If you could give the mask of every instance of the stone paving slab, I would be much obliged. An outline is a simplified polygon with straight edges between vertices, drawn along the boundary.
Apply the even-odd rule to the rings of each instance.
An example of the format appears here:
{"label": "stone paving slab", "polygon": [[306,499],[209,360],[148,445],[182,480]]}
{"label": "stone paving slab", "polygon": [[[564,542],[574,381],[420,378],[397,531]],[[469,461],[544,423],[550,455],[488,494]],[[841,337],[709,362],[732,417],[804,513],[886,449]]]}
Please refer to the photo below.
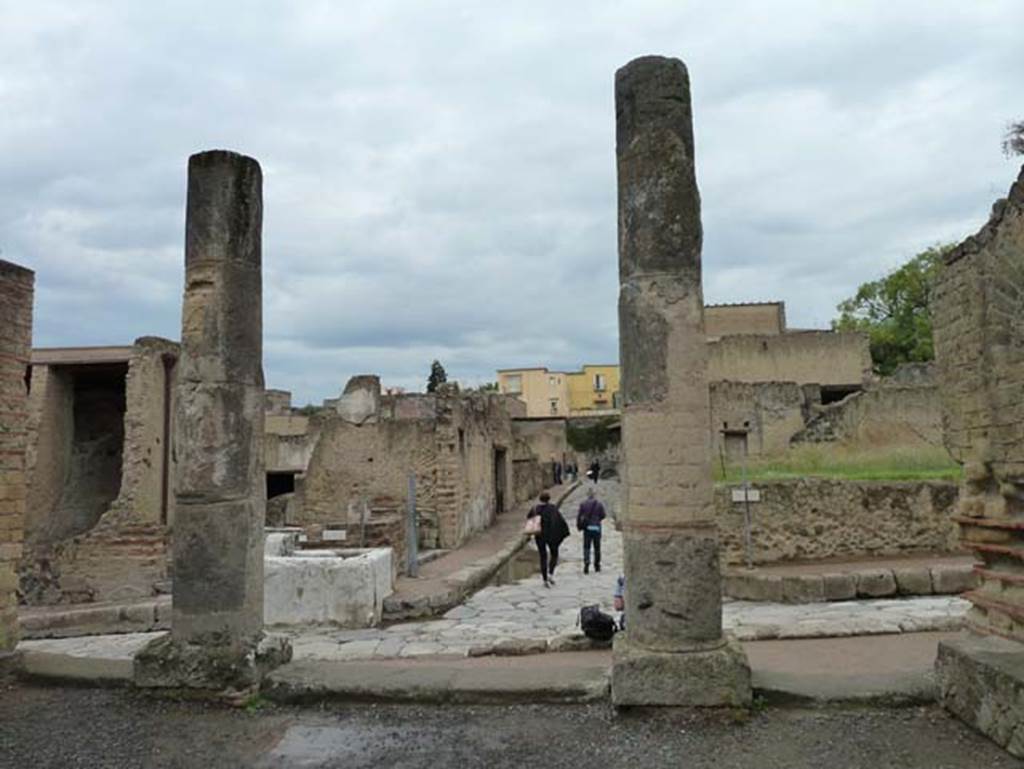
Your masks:
{"label": "stone paving slab", "polygon": [[17,647],[20,657],[19,667],[27,675],[53,679],[114,683],[130,683],[133,675],[133,662],[135,654],[155,638],[162,636],[164,632],[147,632],[21,641]]}
{"label": "stone paving slab", "polygon": [[268,698],[281,702],[306,704],[333,699],[349,701],[457,703],[485,704],[522,702],[537,703],[577,703],[603,700],[608,696],[610,657],[599,654],[565,654],[511,665],[497,659],[449,661],[442,660],[354,662],[299,661],[283,666],[269,676],[264,692]]}

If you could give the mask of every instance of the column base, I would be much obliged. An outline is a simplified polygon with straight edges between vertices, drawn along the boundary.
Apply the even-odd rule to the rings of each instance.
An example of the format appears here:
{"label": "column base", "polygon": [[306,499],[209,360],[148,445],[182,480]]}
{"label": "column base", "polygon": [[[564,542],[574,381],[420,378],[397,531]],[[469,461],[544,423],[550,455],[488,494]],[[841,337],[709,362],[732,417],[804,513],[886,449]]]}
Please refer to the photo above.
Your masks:
{"label": "column base", "polygon": [[652,651],[632,644],[624,632],[614,638],[611,691],[614,706],[677,706],[694,707],[749,706],[752,700],[751,675],[745,652],[735,639],[725,638],[718,649],[670,652]]}
{"label": "column base", "polygon": [[151,642],[135,655],[133,669],[133,683],[140,688],[168,688],[215,695],[256,690],[267,672],[290,661],[292,654],[290,641],[282,636],[260,634],[252,643],[238,646],[193,644],[175,639],[168,633]]}
{"label": "column base", "polygon": [[935,669],[939,702],[946,709],[1014,756],[1024,757],[1024,710],[1019,706],[1024,700],[1024,644],[994,636],[986,636],[965,632],[955,639],[939,642]]}

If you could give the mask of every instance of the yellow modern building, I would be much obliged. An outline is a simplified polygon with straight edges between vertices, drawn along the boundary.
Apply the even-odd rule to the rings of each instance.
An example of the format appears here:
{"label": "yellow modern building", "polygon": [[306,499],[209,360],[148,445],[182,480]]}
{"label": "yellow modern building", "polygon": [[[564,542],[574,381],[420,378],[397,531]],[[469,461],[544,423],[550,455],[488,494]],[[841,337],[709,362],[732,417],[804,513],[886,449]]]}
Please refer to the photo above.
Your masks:
{"label": "yellow modern building", "polygon": [[544,367],[497,370],[499,392],[516,396],[525,403],[528,417],[545,417],[594,416],[613,413],[618,406],[619,382],[619,368],[616,364],[592,365],[587,364],[579,372],[565,372],[551,371]]}
{"label": "yellow modern building", "polygon": [[570,415],[567,375],[561,372],[550,371],[546,368],[505,369],[496,371],[500,393],[515,395],[526,404],[527,417],[566,417]]}
{"label": "yellow modern building", "polygon": [[579,372],[566,373],[570,414],[572,416],[600,415],[619,408],[619,393],[620,383],[619,366],[615,364],[599,365],[585,364]]}

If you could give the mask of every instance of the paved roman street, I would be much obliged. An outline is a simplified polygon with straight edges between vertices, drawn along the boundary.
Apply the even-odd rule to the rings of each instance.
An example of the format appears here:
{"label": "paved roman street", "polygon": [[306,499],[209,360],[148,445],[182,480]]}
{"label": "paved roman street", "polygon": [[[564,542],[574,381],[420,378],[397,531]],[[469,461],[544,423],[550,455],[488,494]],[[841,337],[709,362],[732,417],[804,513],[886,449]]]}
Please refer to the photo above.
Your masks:
{"label": "paved roman street", "polygon": [[[586,487],[581,485],[561,506],[573,533],[562,546],[555,586],[545,589],[534,564],[538,557],[531,541],[512,568],[532,568],[533,573],[512,583],[486,587],[439,619],[396,624],[389,627],[347,631],[328,629],[300,628],[291,633],[296,658],[347,660],[444,655],[461,656],[494,653],[514,654],[587,648],[590,644],[581,638],[577,623],[580,606],[597,603],[610,614],[615,581],[622,572],[622,539],[611,520],[606,523],[603,536],[602,572],[583,575],[582,538],[574,525],[576,510],[585,497]],[[851,601],[797,605],[727,601],[723,610],[723,625],[741,640],[857,635],[957,629],[967,608],[967,602],[949,595],[912,598]],[[620,485],[614,481],[601,481],[596,492],[612,516],[620,504]]]}

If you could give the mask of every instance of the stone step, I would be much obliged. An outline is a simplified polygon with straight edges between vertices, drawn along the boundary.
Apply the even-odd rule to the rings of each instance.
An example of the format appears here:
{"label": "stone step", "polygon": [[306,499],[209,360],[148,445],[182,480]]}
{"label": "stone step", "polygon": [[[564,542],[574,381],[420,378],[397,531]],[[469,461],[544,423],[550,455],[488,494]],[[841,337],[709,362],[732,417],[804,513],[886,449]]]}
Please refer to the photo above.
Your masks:
{"label": "stone step", "polygon": [[723,575],[723,591],[726,596],[741,600],[783,603],[816,603],[826,601],[842,601],[860,598],[879,598],[895,596],[930,595],[950,595],[963,593],[977,587],[978,575],[971,564],[932,566],[923,564],[918,566],[890,567],[865,567],[818,574],[780,575],[767,570],[728,569]]}

